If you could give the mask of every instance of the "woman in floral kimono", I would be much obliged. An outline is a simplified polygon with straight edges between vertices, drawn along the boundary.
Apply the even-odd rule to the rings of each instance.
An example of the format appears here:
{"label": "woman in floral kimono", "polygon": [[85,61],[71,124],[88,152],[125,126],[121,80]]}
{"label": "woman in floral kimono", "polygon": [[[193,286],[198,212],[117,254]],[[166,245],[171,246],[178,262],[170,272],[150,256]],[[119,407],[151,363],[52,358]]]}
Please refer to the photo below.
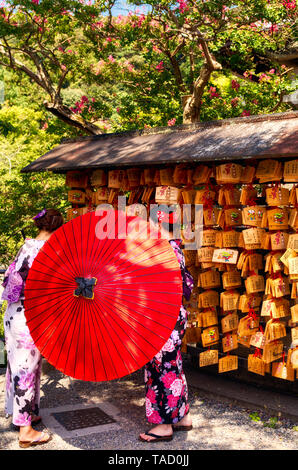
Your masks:
{"label": "woman in floral kimono", "polygon": [[[146,416],[149,423],[157,425],[148,432],[140,434],[139,439],[145,442],[170,441],[173,437],[173,431],[188,431],[192,429],[192,421],[189,413],[188,394],[188,390],[185,376],[182,367],[182,363],[181,346],[186,327],[187,319],[187,312],[182,304],[180,310],[175,327],[170,337],[161,350],[145,367],[146,411]],[[183,284],[183,294],[187,300],[189,300],[193,284],[193,280],[185,265],[185,261],[183,252],[181,248],[181,240],[170,239],[169,241],[174,251],[179,263],[181,271]],[[173,234],[175,224],[177,220],[177,216],[175,212],[168,214],[158,210],[157,214],[158,220],[161,224],[161,228],[169,231],[170,238]]]}
{"label": "woman in floral kimono", "polygon": [[58,210],[51,209],[43,209],[33,220],[39,231],[38,236],[34,239],[26,239],[24,244],[15,259],[6,272],[4,278],[2,299],[8,302],[4,318],[5,339],[8,361],[6,376],[6,391],[5,410],[7,415],[12,415],[12,423],[20,428],[19,437],[19,447],[27,447],[44,443],[49,441],[50,435],[44,432],[39,432],[33,429],[32,424],[42,421],[39,415],[41,363],[42,358],[38,350],[35,346],[26,323],[24,311],[24,292],[25,282],[30,268],[39,251],[54,231],[63,224],[63,218]]}

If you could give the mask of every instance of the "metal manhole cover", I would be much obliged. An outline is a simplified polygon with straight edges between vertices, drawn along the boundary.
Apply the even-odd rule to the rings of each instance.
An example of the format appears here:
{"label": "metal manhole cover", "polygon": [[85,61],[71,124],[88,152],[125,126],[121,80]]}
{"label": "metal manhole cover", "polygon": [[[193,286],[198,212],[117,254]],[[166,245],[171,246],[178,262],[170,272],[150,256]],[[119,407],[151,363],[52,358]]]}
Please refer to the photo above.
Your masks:
{"label": "metal manhole cover", "polygon": [[73,410],[56,413],[52,413],[52,415],[66,430],[71,431],[84,428],[91,427],[113,423],[117,422],[99,408],[96,407],[92,408]]}

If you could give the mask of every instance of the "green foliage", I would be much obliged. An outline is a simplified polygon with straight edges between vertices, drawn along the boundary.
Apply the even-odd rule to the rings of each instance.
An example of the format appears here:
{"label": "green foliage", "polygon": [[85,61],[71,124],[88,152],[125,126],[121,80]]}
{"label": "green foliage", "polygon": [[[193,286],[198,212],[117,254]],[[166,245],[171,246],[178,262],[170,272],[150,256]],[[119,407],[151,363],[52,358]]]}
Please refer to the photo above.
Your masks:
{"label": "green foliage", "polygon": [[63,211],[67,204],[65,198],[64,177],[47,173],[25,174],[19,173],[22,168],[45,153],[60,142],[61,134],[53,122],[49,127],[54,127],[55,133],[43,128],[45,120],[43,112],[34,110],[28,106],[15,106],[9,107],[3,106],[0,110],[0,122],[5,122],[7,130],[6,135],[0,136],[0,265],[7,265],[14,256],[23,241],[21,229],[25,230],[25,235],[29,237],[37,235],[32,222],[31,218],[44,207],[55,207]]}

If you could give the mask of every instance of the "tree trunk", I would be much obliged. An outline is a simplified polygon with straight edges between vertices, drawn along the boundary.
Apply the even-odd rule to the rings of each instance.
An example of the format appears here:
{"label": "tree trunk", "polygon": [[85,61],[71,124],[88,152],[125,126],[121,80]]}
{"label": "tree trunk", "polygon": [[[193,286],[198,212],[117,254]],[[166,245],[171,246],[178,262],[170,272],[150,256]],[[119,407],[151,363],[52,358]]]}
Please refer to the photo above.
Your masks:
{"label": "tree trunk", "polygon": [[216,70],[220,70],[223,66],[214,60],[209,61],[202,66],[199,76],[194,83],[192,95],[190,95],[188,99],[185,100],[183,110],[183,124],[189,124],[194,123],[200,121],[200,116],[201,102],[202,98],[205,88],[208,83],[211,76],[212,72]]}

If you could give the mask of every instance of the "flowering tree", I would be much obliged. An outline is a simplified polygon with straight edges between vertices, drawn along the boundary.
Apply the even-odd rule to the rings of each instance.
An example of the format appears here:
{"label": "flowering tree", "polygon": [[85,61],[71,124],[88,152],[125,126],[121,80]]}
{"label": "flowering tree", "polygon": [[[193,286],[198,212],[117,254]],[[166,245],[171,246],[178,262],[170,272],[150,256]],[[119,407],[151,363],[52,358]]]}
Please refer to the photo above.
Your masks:
{"label": "flowering tree", "polygon": [[42,92],[44,107],[54,115],[85,133],[96,134],[104,131],[193,122],[289,109],[282,101],[283,94],[292,89],[286,68],[269,57],[268,51],[274,52],[286,46],[292,37],[296,16],[296,0],[240,0],[236,2],[229,0],[149,0],[143,4],[141,0],[131,0],[132,11],[125,15],[112,15],[115,0],[7,0],[0,9],[0,65],[27,76]]}
{"label": "flowering tree", "polygon": [[[159,96],[166,95],[170,101],[172,97],[182,101],[184,123],[192,123],[204,118],[228,117],[236,115],[245,115],[257,112],[270,112],[283,109],[282,98],[284,92],[291,89],[289,77],[286,70],[268,56],[268,51],[277,51],[285,46],[292,36],[296,17],[296,2],[286,0],[254,0],[248,1],[204,0],[149,0],[143,5],[151,5],[150,11],[130,13],[126,16],[105,19],[93,26],[92,31],[86,31],[88,38],[96,44],[101,44],[100,51],[104,50],[100,41],[104,31],[109,31],[109,38],[105,38],[105,46],[110,54],[107,60],[99,60],[96,75],[104,76],[106,70],[110,70],[125,82],[131,90],[136,89],[145,96],[152,98],[152,75],[159,86]],[[122,57],[118,57],[117,48],[123,50],[129,45],[132,52],[144,59],[140,68],[140,60],[135,64]],[[224,86],[215,86],[212,82],[214,78],[217,82],[220,76],[223,80]],[[130,3],[142,6],[142,0]]]}
{"label": "flowering tree", "polygon": [[46,109],[67,123],[93,135],[102,131],[92,121],[85,118],[75,110],[86,105],[86,101],[77,103],[73,109],[63,103],[62,90],[69,82],[73,82],[80,72],[83,59],[82,54],[84,47],[82,40],[82,29],[98,14],[98,10],[82,1],[76,0],[25,0],[21,1],[7,0],[0,8],[0,66],[12,69],[15,73],[24,74],[44,92],[44,105]]}

